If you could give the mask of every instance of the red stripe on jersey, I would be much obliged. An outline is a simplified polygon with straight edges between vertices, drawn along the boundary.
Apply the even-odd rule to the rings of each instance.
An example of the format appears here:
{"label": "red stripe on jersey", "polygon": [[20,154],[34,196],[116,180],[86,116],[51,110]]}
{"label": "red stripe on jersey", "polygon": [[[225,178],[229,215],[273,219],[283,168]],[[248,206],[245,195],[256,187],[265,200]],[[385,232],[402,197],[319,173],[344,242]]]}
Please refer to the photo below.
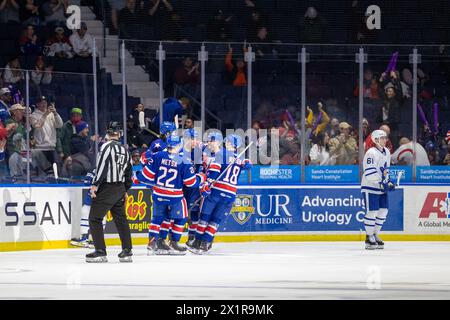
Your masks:
{"label": "red stripe on jersey", "polygon": [[184,226],[174,225],[173,225],[172,229],[173,231],[181,233],[184,232]]}
{"label": "red stripe on jersey", "polygon": [[183,218],[187,218],[188,216],[188,212],[187,203],[184,197],[182,200],[183,217]]}
{"label": "red stripe on jersey", "polygon": [[161,223],[161,228],[169,229],[171,227],[171,223],[166,221],[163,221],[162,225]]}
{"label": "red stripe on jersey", "polygon": [[149,230],[156,231],[154,232],[158,232],[160,231],[160,227],[159,225],[151,224],[149,226]]}
{"label": "red stripe on jersey", "polygon": [[204,232],[206,229],[206,225],[198,225],[197,228],[197,232],[201,233],[205,233]]}
{"label": "red stripe on jersey", "polygon": [[190,187],[194,185],[195,185],[196,181],[196,177],[195,175],[193,176],[192,177],[185,180],[183,180],[184,184],[188,187]]}
{"label": "red stripe on jersey", "polygon": [[397,161],[401,161],[400,160],[401,155],[407,152],[411,152],[409,153],[413,154],[413,150],[411,149],[404,149],[406,150],[402,150],[397,157]]}
{"label": "red stripe on jersey", "polygon": [[182,196],[183,194],[182,190],[170,190],[164,189],[154,186],[153,189],[154,192],[159,195],[176,196]]}
{"label": "red stripe on jersey", "polygon": [[153,180],[155,176],[153,172],[149,169],[146,167],[145,166],[142,172],[145,177],[150,180]]}
{"label": "red stripe on jersey", "polygon": [[218,182],[217,182],[213,184],[212,189],[216,189],[228,192],[235,194],[236,194],[237,190],[237,188],[224,183]]}
{"label": "red stripe on jersey", "polygon": [[208,226],[205,231],[206,232],[211,233],[209,234],[213,235],[215,234],[217,230],[213,227],[212,226]]}
{"label": "red stripe on jersey", "polygon": [[221,165],[216,163],[212,163],[209,168],[211,170],[216,170],[220,171],[221,167]]}
{"label": "red stripe on jersey", "polygon": [[141,154],[140,162],[144,165],[146,165],[148,161],[147,156],[146,158],[146,154],[145,152]]}

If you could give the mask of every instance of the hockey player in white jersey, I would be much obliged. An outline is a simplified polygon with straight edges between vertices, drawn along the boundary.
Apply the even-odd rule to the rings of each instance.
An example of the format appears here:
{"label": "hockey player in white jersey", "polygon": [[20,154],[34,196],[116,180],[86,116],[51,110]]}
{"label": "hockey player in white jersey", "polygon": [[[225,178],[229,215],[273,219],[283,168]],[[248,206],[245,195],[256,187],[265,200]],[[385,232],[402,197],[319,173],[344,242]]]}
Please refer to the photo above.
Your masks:
{"label": "hockey player in white jersey", "polygon": [[395,185],[391,182],[389,178],[390,154],[389,150],[385,147],[387,139],[386,133],[381,130],[376,130],[372,132],[371,137],[376,146],[369,149],[365,155],[363,162],[363,173],[361,185],[361,189],[364,199],[366,211],[364,222],[366,233],[366,249],[371,250],[384,248],[384,242],[380,239],[379,234],[386,219],[388,212],[388,192],[395,190]]}

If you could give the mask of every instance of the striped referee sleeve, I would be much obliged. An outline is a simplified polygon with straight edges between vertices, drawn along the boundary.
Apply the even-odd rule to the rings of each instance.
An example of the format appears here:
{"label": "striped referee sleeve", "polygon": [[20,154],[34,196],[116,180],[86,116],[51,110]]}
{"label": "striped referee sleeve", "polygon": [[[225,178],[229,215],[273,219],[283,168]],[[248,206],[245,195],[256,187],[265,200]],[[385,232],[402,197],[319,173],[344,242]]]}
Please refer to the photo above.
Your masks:
{"label": "striped referee sleeve", "polygon": [[98,156],[96,168],[97,168],[95,177],[94,178],[92,184],[98,187],[107,177],[109,168],[109,165],[111,161],[111,141],[108,141],[101,147],[100,152]]}

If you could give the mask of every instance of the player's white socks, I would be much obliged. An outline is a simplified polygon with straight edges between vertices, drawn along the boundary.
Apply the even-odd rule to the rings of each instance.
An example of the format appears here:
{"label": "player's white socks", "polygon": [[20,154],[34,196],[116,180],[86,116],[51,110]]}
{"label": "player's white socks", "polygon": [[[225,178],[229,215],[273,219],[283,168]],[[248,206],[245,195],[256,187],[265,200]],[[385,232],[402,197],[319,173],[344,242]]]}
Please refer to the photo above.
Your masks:
{"label": "player's white socks", "polygon": [[386,219],[388,213],[388,209],[379,209],[378,213],[376,217],[375,225],[374,229],[374,233],[377,234],[380,232]]}
{"label": "player's white socks", "polygon": [[374,234],[376,223],[376,219],[378,211],[368,211],[365,216],[364,218],[364,222],[366,233],[366,234],[370,236]]}
{"label": "player's white socks", "polygon": [[86,234],[88,234],[89,230],[89,222],[88,217],[89,219],[90,206],[84,205],[83,204],[81,211],[80,231],[80,233],[81,235]]}

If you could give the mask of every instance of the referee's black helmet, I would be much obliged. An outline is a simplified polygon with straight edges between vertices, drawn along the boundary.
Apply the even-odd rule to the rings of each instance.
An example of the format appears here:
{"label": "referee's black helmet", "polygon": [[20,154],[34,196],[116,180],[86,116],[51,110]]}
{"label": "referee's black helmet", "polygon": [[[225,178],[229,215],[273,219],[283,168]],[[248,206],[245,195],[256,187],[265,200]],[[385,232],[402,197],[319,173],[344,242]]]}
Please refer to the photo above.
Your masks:
{"label": "referee's black helmet", "polygon": [[107,128],[107,134],[116,135],[118,135],[122,136],[122,131],[123,133],[122,127],[120,122],[114,121],[110,121]]}

